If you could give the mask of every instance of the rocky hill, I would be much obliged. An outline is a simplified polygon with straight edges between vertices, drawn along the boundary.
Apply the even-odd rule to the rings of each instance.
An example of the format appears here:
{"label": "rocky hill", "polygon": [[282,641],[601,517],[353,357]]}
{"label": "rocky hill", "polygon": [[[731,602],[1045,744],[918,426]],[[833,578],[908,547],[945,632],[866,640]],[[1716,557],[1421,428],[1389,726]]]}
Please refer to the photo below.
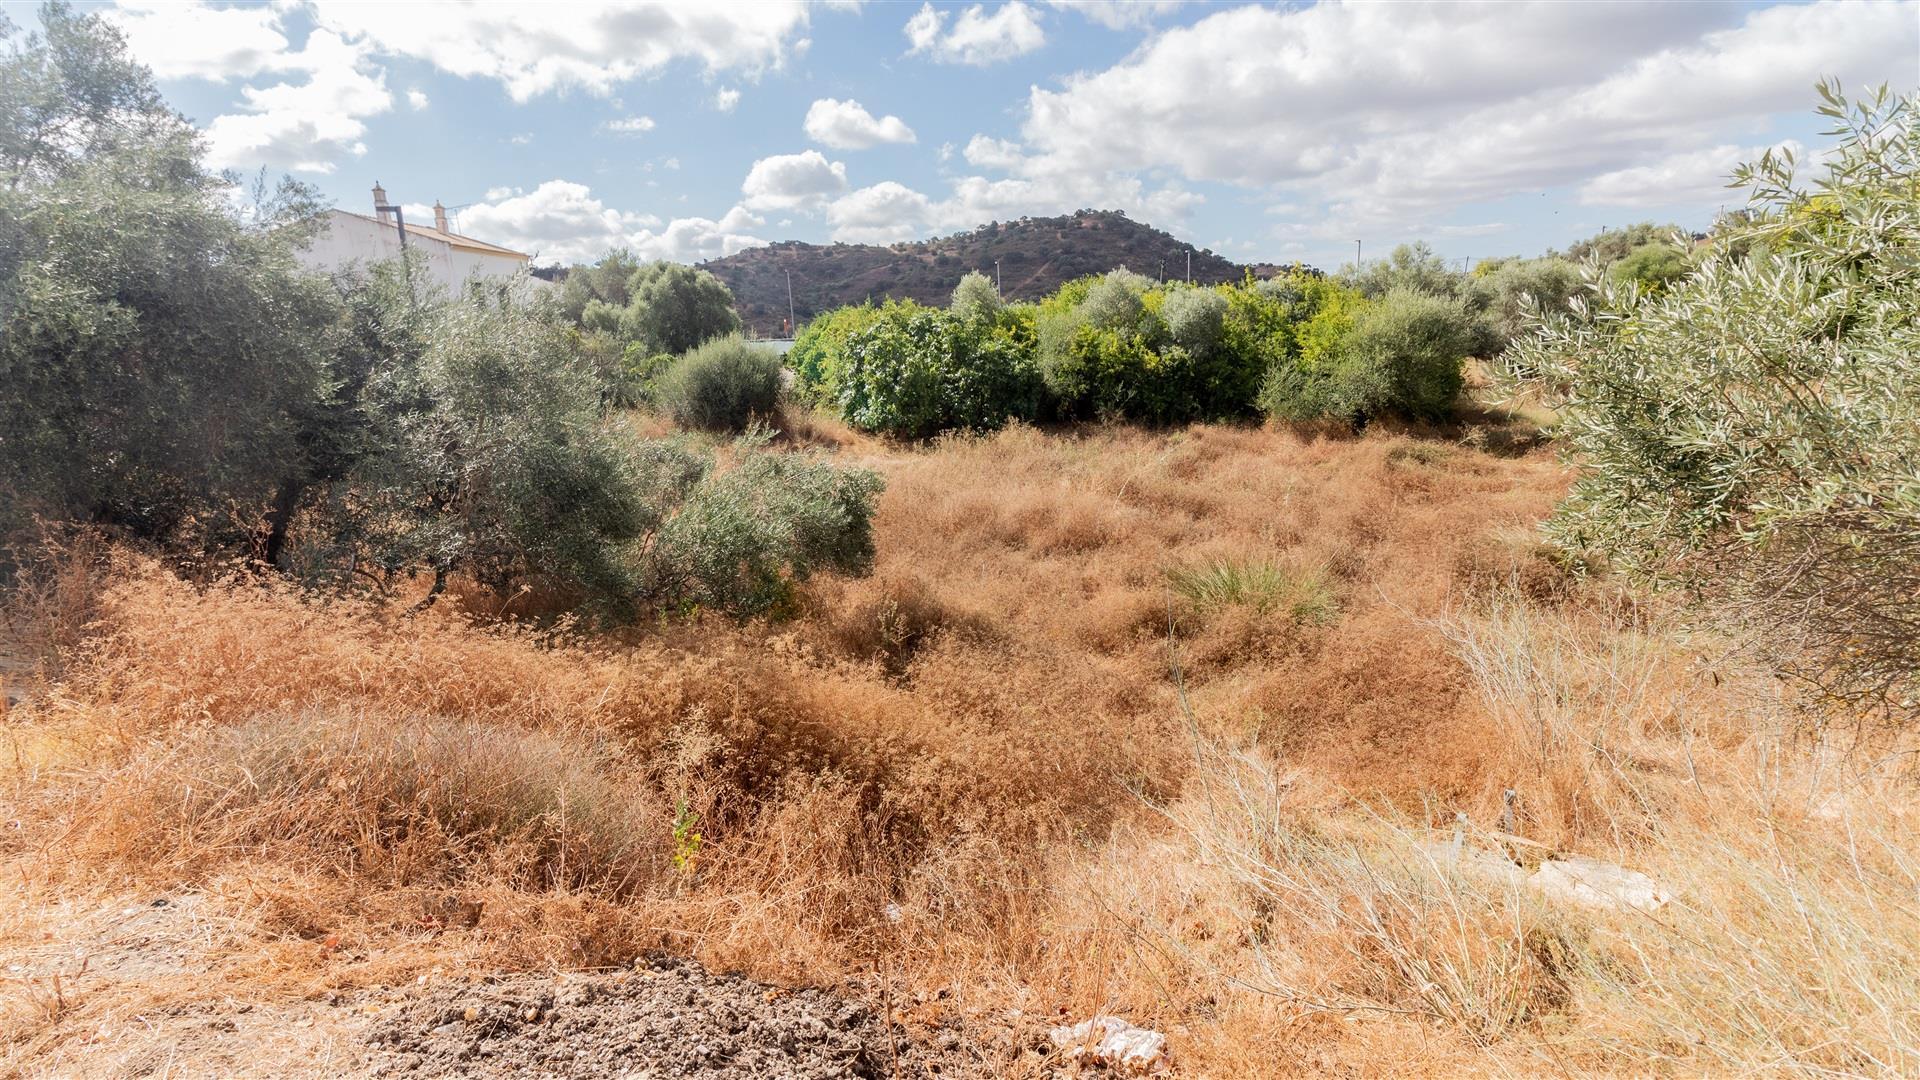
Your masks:
{"label": "rocky hill", "polygon": [[747,330],[754,335],[779,335],[788,314],[787,274],[791,273],[793,306],[802,325],[817,312],[870,299],[899,298],[944,305],[961,276],[973,269],[992,275],[998,261],[1003,294],[1013,300],[1037,300],[1073,278],[1122,266],[1150,276],[1177,277],[1185,273],[1190,252],[1194,280],[1209,284],[1241,279],[1248,269],[1206,249],[1199,249],[1117,211],[1082,211],[1069,216],[1030,218],[987,224],[971,231],[935,239],[890,245],[776,243],[701,264],[728,284]]}

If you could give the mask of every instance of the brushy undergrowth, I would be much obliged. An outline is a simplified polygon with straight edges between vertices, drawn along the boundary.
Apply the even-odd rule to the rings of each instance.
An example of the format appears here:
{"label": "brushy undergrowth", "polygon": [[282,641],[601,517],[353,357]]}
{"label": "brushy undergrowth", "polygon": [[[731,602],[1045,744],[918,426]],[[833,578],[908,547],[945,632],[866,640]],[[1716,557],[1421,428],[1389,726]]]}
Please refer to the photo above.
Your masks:
{"label": "brushy undergrowth", "polygon": [[[808,581],[785,624],[691,619],[613,639],[498,621],[484,597],[422,611],[240,582],[195,585],[136,559],[90,560],[68,579],[106,583],[63,648],[59,687],[13,710],[4,729],[0,858],[23,887],[0,949],[30,954],[49,924],[33,912],[110,886],[206,897],[234,927],[207,964],[277,948],[271,965],[226,967],[221,993],[289,994],[410,980],[441,965],[475,971],[603,965],[659,947],[780,979],[830,981],[880,966],[952,1017],[1106,1010],[1172,1033],[1181,1068],[1208,1077],[1325,1071],[1903,1074],[1913,1070],[1919,941],[1911,787],[1895,756],[1846,755],[1795,732],[1781,688],[1674,630],[1657,606],[1576,581],[1516,534],[1543,517],[1565,477],[1545,456],[1499,458],[1463,445],[1416,457],[1403,434],[1328,441],[1269,431],[1205,428],[1164,435],[1117,428],[1067,438],[1019,428],[884,458],[873,576]],[[1462,813],[1468,849],[1499,860],[1504,831],[1652,874],[1676,899],[1654,914],[1567,907],[1444,855]],[[138,975],[62,982],[68,1008],[0,1013],[13,1063],[85,1060],[84,1025],[193,999],[189,986]]]}

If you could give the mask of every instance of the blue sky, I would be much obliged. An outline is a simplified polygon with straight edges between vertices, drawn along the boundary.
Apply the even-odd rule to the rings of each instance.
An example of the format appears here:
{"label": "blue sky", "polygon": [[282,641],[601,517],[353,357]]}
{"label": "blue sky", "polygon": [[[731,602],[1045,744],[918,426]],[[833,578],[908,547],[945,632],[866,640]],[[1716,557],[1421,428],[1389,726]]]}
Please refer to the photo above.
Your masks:
{"label": "blue sky", "polygon": [[[1300,259],[1324,267],[1420,238],[1453,258],[1542,251],[1609,225],[1652,218],[1702,227],[1740,196],[1720,186],[1730,166],[1768,146],[1821,147],[1811,83],[1920,85],[1920,4],[1887,2],[1232,5],[1192,3],[797,4],[345,3],[292,0],[266,5],[128,2],[106,8],[177,108],[206,130],[212,163],[242,171],[292,172],[349,209],[367,210],[374,180],[419,214],[436,199],[455,209],[459,231],[563,262],[589,258],[614,245],[689,262],[776,240],[889,242],[951,232],[995,219],[1112,207],[1241,261]],[[32,7],[7,5],[15,21],[31,25]]]}

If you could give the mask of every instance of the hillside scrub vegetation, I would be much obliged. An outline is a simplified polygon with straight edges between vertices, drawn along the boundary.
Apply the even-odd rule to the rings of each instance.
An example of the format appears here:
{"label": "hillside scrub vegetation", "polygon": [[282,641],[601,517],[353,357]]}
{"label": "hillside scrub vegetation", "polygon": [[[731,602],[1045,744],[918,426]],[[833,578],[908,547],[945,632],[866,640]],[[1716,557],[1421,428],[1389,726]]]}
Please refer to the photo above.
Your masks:
{"label": "hillside scrub vegetation", "polygon": [[[750,336],[785,336],[839,308],[908,300],[929,307],[946,305],[958,278],[971,271],[989,275],[1009,302],[1035,303],[1071,280],[1125,266],[1157,274],[1190,271],[1196,283],[1213,284],[1241,281],[1249,269],[1206,249],[1196,247],[1117,210],[1083,209],[1067,214],[994,221],[944,237],[883,245],[835,242],[819,244],[788,240],[750,248],[700,264],[730,287]],[[787,326],[797,316],[799,327]]]}

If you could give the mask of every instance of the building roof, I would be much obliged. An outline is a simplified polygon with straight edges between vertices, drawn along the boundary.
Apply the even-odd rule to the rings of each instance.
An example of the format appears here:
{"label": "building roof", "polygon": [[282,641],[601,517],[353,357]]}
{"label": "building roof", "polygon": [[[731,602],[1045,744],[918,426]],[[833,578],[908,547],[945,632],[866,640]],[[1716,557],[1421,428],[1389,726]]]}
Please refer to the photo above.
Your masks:
{"label": "building roof", "polygon": [[[503,255],[525,260],[531,260],[528,254],[450,232],[443,233],[435,229],[408,222],[405,227],[409,235],[446,242],[455,247],[492,254]],[[393,228],[393,223],[384,221],[372,216],[334,207],[335,212],[373,223],[383,228]]]}

